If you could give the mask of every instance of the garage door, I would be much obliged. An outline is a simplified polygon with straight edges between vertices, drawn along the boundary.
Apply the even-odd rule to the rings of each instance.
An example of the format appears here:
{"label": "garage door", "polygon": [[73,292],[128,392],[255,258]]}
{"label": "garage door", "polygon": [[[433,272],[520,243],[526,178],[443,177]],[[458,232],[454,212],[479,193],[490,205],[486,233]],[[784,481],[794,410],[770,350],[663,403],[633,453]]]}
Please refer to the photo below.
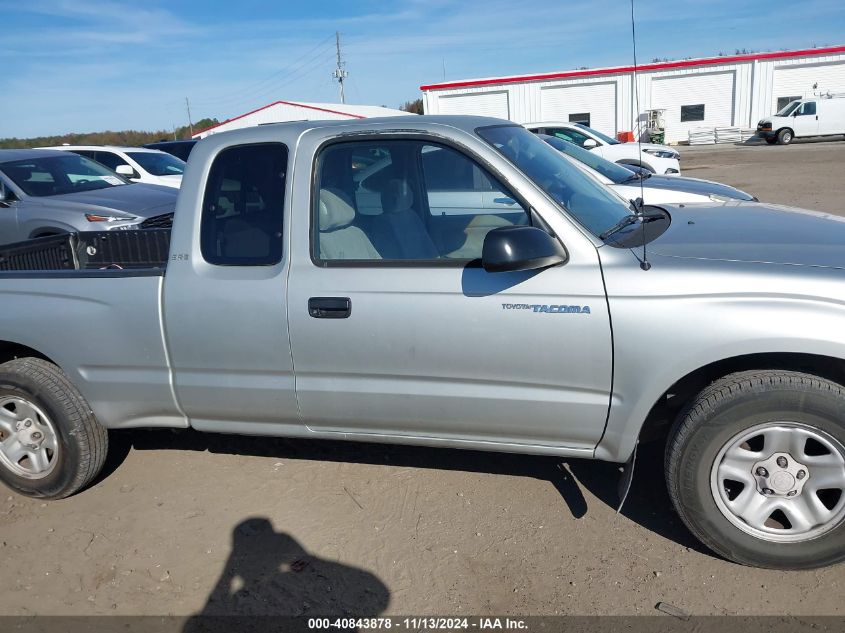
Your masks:
{"label": "garage door", "polygon": [[457,114],[487,116],[509,119],[509,106],[507,90],[506,91],[492,92],[442,96],[438,100],[438,113],[443,114]]}
{"label": "garage door", "polygon": [[568,85],[545,88],[541,90],[541,112],[543,121],[586,122],[585,114],[589,119],[588,126],[614,137],[617,131],[616,112],[616,82],[598,83]]}
{"label": "garage door", "polygon": [[703,73],[652,79],[651,109],[664,109],[665,135],[666,142],[675,142],[688,139],[689,130],[702,127],[733,126],[733,120],[735,93],[735,72]]}
{"label": "garage door", "polygon": [[776,67],[774,73],[772,103],[772,114],[788,102],[790,97],[798,97],[811,96],[813,92],[813,85],[818,84],[817,90],[837,92],[845,91],[845,61],[832,63]]}

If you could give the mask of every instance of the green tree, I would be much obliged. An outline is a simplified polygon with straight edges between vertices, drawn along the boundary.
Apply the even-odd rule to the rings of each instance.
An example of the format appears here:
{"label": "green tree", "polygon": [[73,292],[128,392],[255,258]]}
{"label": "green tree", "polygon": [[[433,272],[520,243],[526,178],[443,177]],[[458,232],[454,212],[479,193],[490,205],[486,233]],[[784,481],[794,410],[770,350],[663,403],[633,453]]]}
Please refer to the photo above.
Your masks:
{"label": "green tree", "polygon": [[412,101],[408,101],[404,103],[400,106],[400,110],[416,114],[424,114],[423,101],[421,97],[417,99]]}

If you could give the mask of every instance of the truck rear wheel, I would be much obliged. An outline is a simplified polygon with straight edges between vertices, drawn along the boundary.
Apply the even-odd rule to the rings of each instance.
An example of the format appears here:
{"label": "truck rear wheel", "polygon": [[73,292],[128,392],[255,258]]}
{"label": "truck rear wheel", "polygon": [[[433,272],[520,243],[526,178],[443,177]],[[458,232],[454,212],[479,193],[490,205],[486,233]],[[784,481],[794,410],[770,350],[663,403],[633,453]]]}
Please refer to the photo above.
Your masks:
{"label": "truck rear wheel", "polygon": [[0,480],[21,495],[39,498],[57,499],[69,496],[89,484],[102,468],[107,453],[108,439],[107,432],[96,420],[88,404],[62,371],[52,363],[36,358],[19,358],[0,365]]}
{"label": "truck rear wheel", "polygon": [[733,374],[717,381],[702,391],[676,422],[667,445],[665,468],[669,494],[683,522],[706,546],[726,558],[742,564],[777,569],[811,569],[845,561],[845,387],[813,375],[787,371],[752,371]]}
{"label": "truck rear wheel", "polygon": [[777,134],[777,143],[781,145],[787,145],[791,143],[793,139],[793,134],[792,130],[788,129],[781,129]]}

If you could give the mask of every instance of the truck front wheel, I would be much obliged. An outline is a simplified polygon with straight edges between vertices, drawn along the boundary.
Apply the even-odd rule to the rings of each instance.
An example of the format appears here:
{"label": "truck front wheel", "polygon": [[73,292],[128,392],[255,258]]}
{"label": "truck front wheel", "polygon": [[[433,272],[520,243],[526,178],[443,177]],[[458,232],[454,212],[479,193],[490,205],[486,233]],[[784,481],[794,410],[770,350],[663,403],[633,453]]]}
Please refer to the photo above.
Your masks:
{"label": "truck front wheel", "polygon": [[88,404],[62,371],[53,364],[38,358],[19,358],[0,365],[0,480],[20,494],[32,497],[54,499],[66,497],[76,492],[91,482],[101,469],[105,460],[108,443],[107,432],[96,420]]}
{"label": "truck front wheel", "polygon": [[777,569],[811,569],[845,561],[845,387],[830,381],[798,372],[772,370],[735,373],[715,382],[699,394],[676,422],[667,445],[665,466],[668,489],[676,510],[689,529],[709,548],[728,559],[742,564]]}
{"label": "truck front wheel", "polygon": [[787,145],[791,143],[793,139],[793,131],[787,128],[780,130],[777,134],[776,138],[778,144],[783,145]]}

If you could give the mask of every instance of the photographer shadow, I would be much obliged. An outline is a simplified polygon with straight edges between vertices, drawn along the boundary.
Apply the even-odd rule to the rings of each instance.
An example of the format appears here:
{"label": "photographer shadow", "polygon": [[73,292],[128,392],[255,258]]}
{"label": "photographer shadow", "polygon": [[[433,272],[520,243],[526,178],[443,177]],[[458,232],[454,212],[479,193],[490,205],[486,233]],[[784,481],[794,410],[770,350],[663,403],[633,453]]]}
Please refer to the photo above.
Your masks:
{"label": "photographer shadow", "polygon": [[242,521],[233,530],[232,549],[222,573],[201,612],[188,619],[183,629],[184,633],[243,630],[263,630],[270,626],[278,630],[283,621],[279,616],[296,617],[296,622],[287,621],[283,624],[304,625],[308,617],[377,617],[388,607],[390,590],[374,575],[364,570],[323,559],[308,553],[294,538],[283,532],[276,532],[268,518],[254,517]]}

